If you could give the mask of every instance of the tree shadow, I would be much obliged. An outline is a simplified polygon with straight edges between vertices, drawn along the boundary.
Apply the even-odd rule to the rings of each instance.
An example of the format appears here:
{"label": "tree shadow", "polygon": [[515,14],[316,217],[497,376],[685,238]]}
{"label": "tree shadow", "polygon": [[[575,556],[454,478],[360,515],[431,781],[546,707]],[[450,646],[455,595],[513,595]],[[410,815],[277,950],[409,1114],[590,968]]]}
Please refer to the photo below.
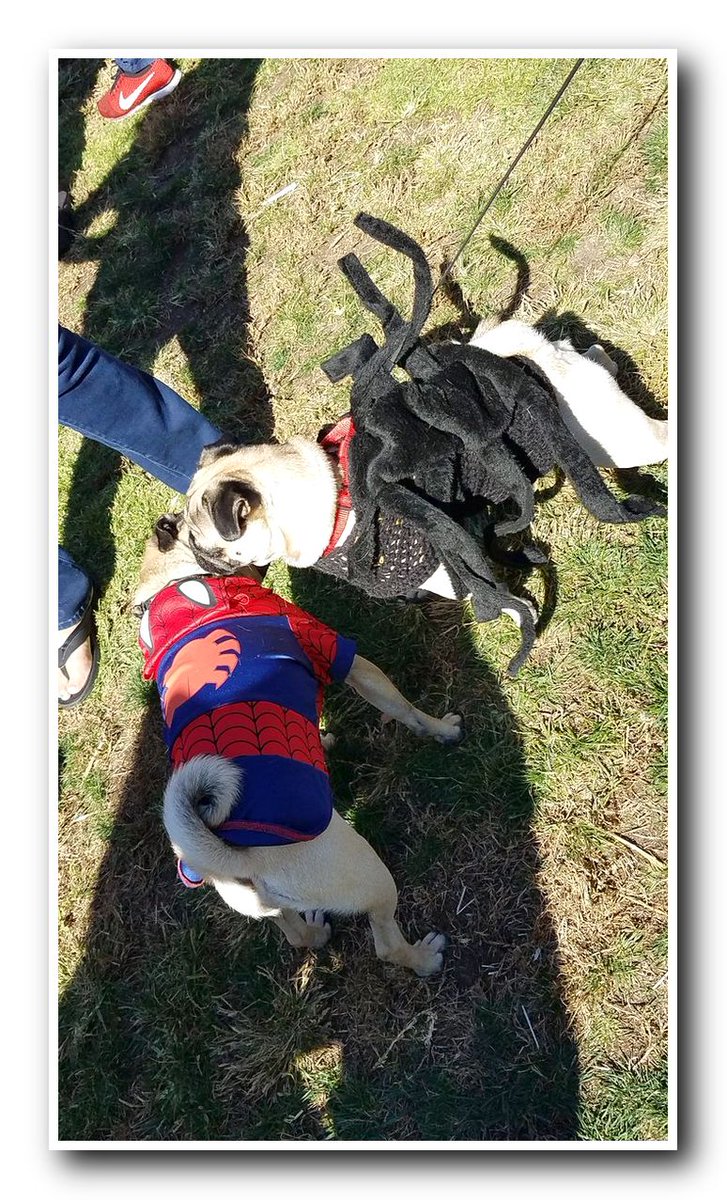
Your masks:
{"label": "tree shadow", "polygon": [[[242,441],[268,440],[273,434],[272,406],[266,384],[248,352],[247,327],[251,318],[246,279],[247,232],[236,205],[242,174],[238,160],[259,61],[252,60],[205,59],[195,70],[186,72],[174,93],[144,113],[132,146],[87,199],[74,207],[75,240],[65,259],[67,263],[98,262],[98,272],[86,299],[81,333],[119,358],[151,372],[159,352],[177,337],[205,417]],[[64,540],[72,554],[89,565],[102,595],[114,570],[115,558],[109,523],[122,457],[85,438],[76,459],[66,514]],[[83,150],[83,127],[78,115],[93,77],[91,71],[72,59],[62,66],[60,138],[61,174],[71,182]]]}

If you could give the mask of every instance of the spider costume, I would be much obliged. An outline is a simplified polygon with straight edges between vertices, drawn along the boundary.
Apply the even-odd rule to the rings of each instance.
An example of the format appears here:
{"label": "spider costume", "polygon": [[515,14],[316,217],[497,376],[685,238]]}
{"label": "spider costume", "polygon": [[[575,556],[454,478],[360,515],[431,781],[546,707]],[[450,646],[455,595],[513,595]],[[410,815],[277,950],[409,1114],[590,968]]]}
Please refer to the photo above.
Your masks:
{"label": "spider costume", "polygon": [[[513,552],[501,539],[527,530],[534,513],[533,482],[558,464],[589,511],[601,521],[617,523],[638,521],[666,510],[635,495],[617,501],[562,419],[551,385],[543,373],[526,359],[502,358],[472,345],[424,343],[420,337],[433,298],[431,275],[422,247],[394,226],[362,213],[354,224],[377,241],[410,258],[414,269],[414,300],[411,318],[407,321],[379,290],[354,253],[343,257],[338,264],[364,307],[380,321],[385,336],[381,347],[366,333],[321,364],[333,383],[351,376],[351,418],[356,434],[346,445],[348,486],[357,521],[351,535],[337,551],[329,546],[316,568],[341,575],[373,596],[403,596],[419,587],[439,561],[444,565],[458,596],[471,595],[478,620],[495,620],[504,609],[520,615],[522,646],[508,670],[514,676],[532,649],[536,630],[530,605],[508,590],[499,567],[503,565],[523,569],[548,561],[527,533],[524,551]],[[468,521],[476,518],[485,525],[480,537],[468,532]],[[409,375],[405,383],[391,373],[396,365]]]}
{"label": "spider costume", "polygon": [[[233,845],[276,845],[309,840],[321,834],[331,820],[333,800],[319,728],[325,684],[347,677],[357,650],[354,642],[340,636],[309,614],[247,577],[202,577],[175,581],[153,597],[142,617],[139,640],[145,660],[144,678],[155,678],[160,692],[166,744],[174,767],[202,754],[221,755],[235,761],[245,772],[240,796],[228,818],[214,832]],[[183,865],[179,870],[184,882],[195,884],[199,879],[185,877]]]}

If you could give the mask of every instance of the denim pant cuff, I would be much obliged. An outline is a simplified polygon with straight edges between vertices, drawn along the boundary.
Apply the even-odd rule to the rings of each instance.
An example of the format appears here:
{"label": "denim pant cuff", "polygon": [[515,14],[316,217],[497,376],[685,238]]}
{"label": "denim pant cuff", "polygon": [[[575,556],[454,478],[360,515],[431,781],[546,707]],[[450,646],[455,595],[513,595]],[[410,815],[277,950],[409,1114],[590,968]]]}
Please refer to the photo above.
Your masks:
{"label": "denim pant cuff", "polygon": [[81,618],[87,606],[92,593],[92,584],[86,574],[62,547],[58,547],[58,629],[62,630],[73,627]]}
{"label": "denim pant cuff", "polygon": [[135,75],[139,74],[150,67],[156,60],[154,59],[114,59],[115,63],[123,74],[131,75]]}

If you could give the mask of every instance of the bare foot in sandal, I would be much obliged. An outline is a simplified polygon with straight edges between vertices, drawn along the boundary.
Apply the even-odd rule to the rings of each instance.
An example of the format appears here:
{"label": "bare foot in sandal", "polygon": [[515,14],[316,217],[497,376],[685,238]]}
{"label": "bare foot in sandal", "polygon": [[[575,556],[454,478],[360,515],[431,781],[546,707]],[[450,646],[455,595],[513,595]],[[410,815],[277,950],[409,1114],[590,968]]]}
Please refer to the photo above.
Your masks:
{"label": "bare foot in sandal", "polygon": [[[82,690],[89,676],[93,662],[90,639],[88,637],[85,642],[69,656],[65,664],[65,673],[61,667],[58,671],[58,699],[66,701]],[[76,627],[71,630],[59,630],[59,646],[65,642],[68,636]]]}
{"label": "bare foot in sandal", "polygon": [[72,627],[58,631],[58,702],[61,707],[70,707],[84,700],[93,687],[98,669],[98,654],[93,617],[93,597],[91,597],[82,618]]}

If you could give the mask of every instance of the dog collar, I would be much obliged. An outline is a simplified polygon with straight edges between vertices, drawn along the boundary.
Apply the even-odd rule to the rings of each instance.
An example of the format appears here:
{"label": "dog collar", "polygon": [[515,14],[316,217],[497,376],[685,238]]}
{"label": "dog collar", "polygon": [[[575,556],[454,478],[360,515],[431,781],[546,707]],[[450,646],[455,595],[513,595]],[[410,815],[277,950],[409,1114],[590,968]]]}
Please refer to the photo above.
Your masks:
{"label": "dog collar", "polygon": [[326,452],[338,461],[341,470],[342,480],[338,495],[337,508],[332,532],[328,543],[321,557],[327,557],[337,546],[344,532],[352,507],[352,502],[349,485],[349,462],[350,448],[355,432],[353,421],[351,414],[346,414],[337,423],[321,440],[320,444]]}

